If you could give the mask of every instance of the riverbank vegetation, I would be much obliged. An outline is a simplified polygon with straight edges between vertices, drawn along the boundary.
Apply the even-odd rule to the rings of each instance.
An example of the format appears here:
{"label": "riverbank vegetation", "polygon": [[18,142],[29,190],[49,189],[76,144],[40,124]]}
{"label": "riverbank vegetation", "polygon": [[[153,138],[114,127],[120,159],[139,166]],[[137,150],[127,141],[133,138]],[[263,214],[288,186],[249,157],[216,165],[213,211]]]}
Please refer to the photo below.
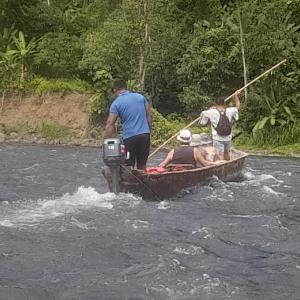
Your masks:
{"label": "riverbank vegetation", "polygon": [[283,59],[287,58],[287,63],[252,86],[243,94],[241,116],[237,129],[243,132],[236,140],[237,144],[247,147],[274,147],[300,143],[300,18],[300,0],[258,1],[254,0],[238,1],[212,0],[197,1],[179,0],[59,0],[2,0],[0,6],[0,95],[2,107],[7,93],[11,91],[30,92],[41,94],[58,91],[71,91],[81,93],[90,93],[91,119],[94,124],[104,122],[111,99],[110,86],[114,78],[125,78],[132,89],[144,92],[157,112],[153,134],[153,139],[157,145],[179,130],[183,124],[188,123],[211,104],[212,99],[221,95],[229,95],[249,81]]}

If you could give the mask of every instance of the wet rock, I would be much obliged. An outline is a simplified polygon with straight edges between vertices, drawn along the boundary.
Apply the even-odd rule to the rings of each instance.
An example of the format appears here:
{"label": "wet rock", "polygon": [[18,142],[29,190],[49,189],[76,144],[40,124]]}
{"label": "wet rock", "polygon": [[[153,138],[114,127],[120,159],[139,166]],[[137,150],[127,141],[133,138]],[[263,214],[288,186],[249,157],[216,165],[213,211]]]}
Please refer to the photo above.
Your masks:
{"label": "wet rock", "polygon": [[84,146],[89,146],[91,144],[92,140],[88,139],[84,139],[83,141],[82,139],[81,145]]}
{"label": "wet rock", "polygon": [[14,143],[20,143],[21,139],[20,137],[16,137],[18,138],[10,139],[9,142]]}
{"label": "wet rock", "polygon": [[79,146],[83,143],[80,142],[82,141],[78,139],[73,139],[72,142],[71,140],[69,144],[75,146]]}
{"label": "wet rock", "polygon": [[5,134],[0,132],[0,143],[4,142],[6,139],[6,135]]}
{"label": "wet rock", "polygon": [[47,142],[45,138],[42,138],[36,141],[38,142],[35,143],[40,144],[46,144],[46,142]]}
{"label": "wet rock", "polygon": [[14,139],[18,137],[18,134],[15,132],[11,132],[9,135],[10,138]]}
{"label": "wet rock", "polygon": [[23,137],[23,142],[26,144],[33,144],[35,142],[34,137],[30,136],[25,136],[27,137]]}

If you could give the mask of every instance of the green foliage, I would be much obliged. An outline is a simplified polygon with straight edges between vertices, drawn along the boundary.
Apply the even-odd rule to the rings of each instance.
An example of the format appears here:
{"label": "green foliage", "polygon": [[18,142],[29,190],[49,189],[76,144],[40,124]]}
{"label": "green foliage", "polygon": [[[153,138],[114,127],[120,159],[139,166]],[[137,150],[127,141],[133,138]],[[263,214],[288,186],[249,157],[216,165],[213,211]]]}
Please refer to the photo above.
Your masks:
{"label": "green foliage", "polygon": [[3,134],[9,135],[9,134],[14,132],[16,133],[20,131],[20,130],[19,126],[12,125],[6,124],[1,124],[0,122],[0,132],[5,133]]}
{"label": "green foliage", "polygon": [[159,112],[154,109],[152,109],[153,119],[153,129],[151,133],[152,143],[154,145],[158,146],[160,145],[177,132],[181,130],[183,126],[179,123],[170,121],[163,117]]}
{"label": "green foliage", "polygon": [[41,125],[36,128],[37,133],[41,135],[44,138],[51,139],[55,139],[65,137],[69,134],[67,129],[63,127],[53,123],[49,122],[43,122]]}
{"label": "green foliage", "polygon": [[97,91],[90,99],[92,120],[94,123],[98,123],[103,121],[106,118],[110,103],[111,103],[111,91],[110,93],[112,82],[112,77],[110,73],[104,70],[99,70],[97,71],[96,71],[93,77],[94,87]]}
{"label": "green foliage", "polygon": [[291,124],[285,127],[275,128],[271,126],[266,126],[261,130],[258,131],[254,133],[252,139],[252,143],[261,147],[268,146],[282,145],[296,143],[296,142],[300,142],[300,124]]}
{"label": "green foliage", "polygon": [[80,68],[85,71],[93,78],[98,70],[104,70],[111,74],[115,78],[119,77],[127,79],[137,74],[139,49],[138,41],[135,37],[136,33],[130,30],[131,23],[123,23],[117,18],[106,21],[100,29],[87,35],[85,42],[85,46],[83,58],[80,64]]}
{"label": "green foliage", "polygon": [[274,127],[267,123],[262,129],[257,131],[254,133],[244,133],[235,140],[235,144],[240,146],[253,147],[267,148],[284,145],[298,143],[300,142],[300,122],[292,123],[286,126],[282,127]]}
{"label": "green foliage", "polygon": [[16,50],[10,50],[16,58],[16,59],[20,65],[20,87],[22,87],[24,83],[25,77],[29,67],[30,61],[30,60],[33,56],[35,52],[35,49],[37,45],[37,40],[34,38],[32,39],[27,43],[25,39],[24,34],[20,31],[18,35],[18,38],[16,37],[13,38]]}
{"label": "green foliage", "polygon": [[240,50],[238,46],[238,40],[231,33],[230,28],[221,24],[214,28],[209,27],[205,27],[201,24],[195,24],[194,36],[178,67],[178,72],[181,76],[184,86],[182,95],[180,99],[183,103],[187,105],[190,111],[196,109],[200,110],[204,108],[209,98],[213,96],[222,96],[230,93],[238,79],[242,73],[242,65],[238,61]]}
{"label": "green foliage", "polygon": [[248,132],[252,131],[256,134],[261,130],[265,128],[272,128],[281,132],[279,128],[284,130],[300,121],[300,106],[298,100],[297,100],[299,96],[293,94],[289,95],[290,91],[286,86],[281,85],[279,80],[271,76],[258,86],[258,90],[263,90],[266,92],[262,95],[258,94],[254,89],[251,90],[248,101],[242,106],[241,120],[242,128]]}
{"label": "green foliage", "polygon": [[97,70],[94,75],[92,81],[93,79],[94,84],[94,88],[103,92],[107,92],[110,88],[113,80],[111,74],[105,70]]}
{"label": "green foliage", "polygon": [[[93,118],[105,116],[111,100],[110,89],[112,78],[130,79],[130,85],[133,90],[141,90],[151,99],[154,106],[165,114],[175,112],[191,118],[209,105],[210,99],[216,96],[228,95],[243,85],[243,70],[240,34],[240,28],[243,28],[243,46],[247,72],[249,81],[284,58],[288,58],[288,63],[269,76],[269,80],[263,79],[250,88],[247,102],[243,98],[240,124],[244,131],[251,134],[253,127],[257,138],[266,130],[277,132],[287,132],[299,122],[300,84],[300,23],[299,18],[300,2],[289,0],[259,1],[255,0],[233,1],[203,0],[199,1],[166,0],[44,0],[1,0],[0,5],[0,28],[4,28],[0,34],[0,86],[1,90],[29,88],[41,92],[64,90],[84,92],[87,88],[85,84],[70,80],[48,80],[38,78],[80,78],[92,84],[96,94],[91,100]],[[159,119],[158,125],[170,132],[176,121]],[[155,139],[161,139],[158,133]]]}
{"label": "green foliage", "polygon": [[40,94],[54,92],[66,92],[64,91],[77,92],[82,93],[87,92],[90,90],[90,86],[85,82],[80,80],[70,79],[47,79],[39,77],[38,77],[27,83],[26,87],[26,90],[28,90],[36,92]]}
{"label": "green foliage", "polygon": [[95,124],[103,122],[106,119],[108,112],[109,107],[111,102],[110,99],[109,95],[102,92],[98,92],[90,98],[91,108],[92,120]]}
{"label": "green foliage", "polygon": [[[25,39],[24,35],[21,31],[18,33],[18,37],[16,37],[16,31],[12,30],[4,29],[1,35],[1,39],[5,44],[2,48],[3,51],[0,52],[0,74],[2,74],[3,80],[1,87],[4,89],[13,87],[22,88],[28,72],[30,61],[34,54],[37,43],[37,40],[33,38],[27,43]],[[11,84],[12,81],[15,84]]]}
{"label": "green foliage", "polygon": [[5,52],[13,47],[14,39],[16,37],[17,29],[16,31],[12,25],[10,28],[4,28],[2,33],[1,31],[0,34],[0,52],[4,53]]}
{"label": "green foliage", "polygon": [[82,55],[82,47],[80,38],[75,36],[71,36],[65,33],[51,33],[44,35],[37,47],[37,52],[34,59],[34,64],[36,67],[36,71],[40,74],[45,75],[48,77],[74,77],[75,74],[78,73],[78,63],[81,59]]}

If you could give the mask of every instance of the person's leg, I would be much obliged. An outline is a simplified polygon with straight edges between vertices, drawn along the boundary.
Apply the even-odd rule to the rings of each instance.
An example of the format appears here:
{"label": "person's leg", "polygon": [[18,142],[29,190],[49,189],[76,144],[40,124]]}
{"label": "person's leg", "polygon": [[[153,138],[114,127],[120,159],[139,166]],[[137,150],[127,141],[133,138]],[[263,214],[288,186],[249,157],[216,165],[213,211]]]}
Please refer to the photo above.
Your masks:
{"label": "person's leg", "polygon": [[134,168],[135,167],[136,155],[136,140],[134,135],[133,137],[127,138],[129,139],[124,139],[123,144],[124,142],[126,154],[125,159],[125,164],[126,166],[130,166]]}
{"label": "person's leg", "polygon": [[223,142],[224,146],[224,160],[230,160],[231,156],[230,154],[231,146],[231,142],[229,141],[227,142]]}
{"label": "person's leg", "polygon": [[136,143],[136,155],[137,165],[137,169],[144,169],[146,168],[147,160],[149,155],[150,147],[150,134],[144,134],[137,136]]}
{"label": "person's leg", "polygon": [[213,146],[215,149],[216,153],[218,156],[220,160],[225,160],[224,153],[224,145],[221,141],[213,140]]}

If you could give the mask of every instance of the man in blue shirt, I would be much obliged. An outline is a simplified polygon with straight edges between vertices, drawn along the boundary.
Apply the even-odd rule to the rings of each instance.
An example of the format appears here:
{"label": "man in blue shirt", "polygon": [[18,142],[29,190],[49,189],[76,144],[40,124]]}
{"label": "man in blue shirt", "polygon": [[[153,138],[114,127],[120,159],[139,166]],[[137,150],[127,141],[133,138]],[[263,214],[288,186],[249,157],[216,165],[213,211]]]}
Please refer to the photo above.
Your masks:
{"label": "man in blue shirt", "polygon": [[128,91],[126,82],[122,80],[116,80],[113,85],[112,90],[117,97],[110,106],[109,114],[105,129],[104,138],[112,137],[115,133],[115,124],[118,118],[121,119],[123,140],[126,151],[126,164],[133,167],[137,167],[139,169],[145,169],[149,154],[150,144],[150,131],[152,124],[152,116],[148,102],[144,96],[138,93]]}

